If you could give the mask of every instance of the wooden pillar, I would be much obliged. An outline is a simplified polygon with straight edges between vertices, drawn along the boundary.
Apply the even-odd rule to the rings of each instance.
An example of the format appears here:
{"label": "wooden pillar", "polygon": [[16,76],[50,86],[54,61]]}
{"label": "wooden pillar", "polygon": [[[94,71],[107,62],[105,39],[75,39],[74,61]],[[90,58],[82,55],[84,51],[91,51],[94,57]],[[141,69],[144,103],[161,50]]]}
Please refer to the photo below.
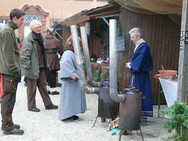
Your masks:
{"label": "wooden pillar", "polygon": [[178,101],[187,103],[188,105],[188,8],[188,0],[183,0],[182,9],[182,16],[181,27],[180,44],[179,60],[178,77],[178,84],[177,97]]}

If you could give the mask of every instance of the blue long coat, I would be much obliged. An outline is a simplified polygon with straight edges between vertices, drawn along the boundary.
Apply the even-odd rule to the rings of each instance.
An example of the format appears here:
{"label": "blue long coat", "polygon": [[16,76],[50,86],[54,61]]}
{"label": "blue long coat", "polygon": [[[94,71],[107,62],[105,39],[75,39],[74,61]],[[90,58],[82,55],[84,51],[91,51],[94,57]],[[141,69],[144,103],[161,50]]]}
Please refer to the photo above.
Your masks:
{"label": "blue long coat", "polygon": [[151,71],[153,68],[152,58],[150,53],[150,49],[146,42],[143,42],[138,46],[129,62],[131,63],[130,66],[131,66],[130,70],[131,74],[131,77],[129,85],[133,82],[133,86],[140,90],[142,93],[142,97],[144,97],[146,98],[142,100],[142,117],[143,115],[148,116],[152,116],[153,106],[152,101],[151,88],[150,84],[149,71]]}
{"label": "blue long coat", "polygon": [[59,119],[62,120],[63,120],[77,114],[85,112],[87,108],[86,103],[86,99],[85,94],[82,90],[81,92],[80,84],[78,79],[74,80],[71,80],[70,77],[74,76],[78,76],[76,64],[75,55],[72,51],[68,50],[66,51],[65,51],[61,59],[60,66],[60,77],[62,81],[61,90],[60,106],[59,113]]}

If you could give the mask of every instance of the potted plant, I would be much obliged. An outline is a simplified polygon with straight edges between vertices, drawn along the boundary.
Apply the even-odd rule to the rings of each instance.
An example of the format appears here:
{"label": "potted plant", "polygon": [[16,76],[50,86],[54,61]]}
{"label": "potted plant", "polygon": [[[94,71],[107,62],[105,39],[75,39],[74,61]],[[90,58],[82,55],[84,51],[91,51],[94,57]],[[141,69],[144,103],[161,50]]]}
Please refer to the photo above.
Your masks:
{"label": "potted plant", "polygon": [[168,130],[168,132],[172,132],[173,129],[175,129],[176,133],[176,135],[171,137],[176,141],[187,141],[188,139],[188,110],[188,106],[187,104],[176,101],[172,106],[161,110],[161,113],[167,116],[168,118],[168,119],[163,125],[164,128]]}

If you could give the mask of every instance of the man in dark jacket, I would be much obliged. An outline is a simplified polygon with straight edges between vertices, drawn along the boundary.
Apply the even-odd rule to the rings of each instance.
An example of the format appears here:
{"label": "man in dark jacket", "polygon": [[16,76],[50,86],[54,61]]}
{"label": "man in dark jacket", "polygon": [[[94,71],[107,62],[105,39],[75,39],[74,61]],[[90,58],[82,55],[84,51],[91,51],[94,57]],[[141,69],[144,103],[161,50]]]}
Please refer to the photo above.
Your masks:
{"label": "man in dark jacket", "polygon": [[46,73],[46,77],[48,85],[47,84],[48,94],[50,94],[55,95],[60,93],[58,91],[57,93],[56,87],[57,79],[56,81],[57,75],[57,71],[60,70],[60,65],[58,55],[59,53],[59,56],[62,56],[63,52],[63,47],[60,41],[56,38],[55,37],[55,33],[53,29],[51,28],[50,28],[47,30],[46,37],[44,40],[44,42],[46,46],[47,57],[49,66],[51,71]]}
{"label": "man in dark jacket", "polygon": [[15,124],[13,124],[12,115],[12,114],[16,99],[16,94],[18,82],[20,82],[21,78],[20,69],[20,57],[19,50],[17,46],[17,41],[15,33],[15,30],[19,28],[24,22],[24,12],[18,9],[13,9],[10,13],[10,19],[9,19],[7,24],[3,27],[0,33],[0,45],[1,43],[0,50],[0,73],[2,74],[3,78],[3,94],[1,106],[2,123],[2,127],[0,128],[5,132],[3,133],[7,135],[12,134],[21,135],[25,132],[24,131],[19,129],[20,127],[19,125]]}

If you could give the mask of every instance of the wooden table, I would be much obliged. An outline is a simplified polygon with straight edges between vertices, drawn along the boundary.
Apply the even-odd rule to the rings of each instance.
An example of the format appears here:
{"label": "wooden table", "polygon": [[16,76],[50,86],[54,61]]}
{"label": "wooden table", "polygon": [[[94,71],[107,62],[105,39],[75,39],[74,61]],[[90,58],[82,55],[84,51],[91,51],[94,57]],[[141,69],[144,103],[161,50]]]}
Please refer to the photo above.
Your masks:
{"label": "wooden table", "polygon": [[[160,81],[159,81],[159,85],[158,98],[158,117],[160,117],[159,110],[160,112],[160,105],[161,101],[160,103],[161,99],[161,94],[163,94],[163,91],[161,86]],[[161,76],[158,75],[157,77],[155,74],[154,78],[159,80],[159,78]]]}

